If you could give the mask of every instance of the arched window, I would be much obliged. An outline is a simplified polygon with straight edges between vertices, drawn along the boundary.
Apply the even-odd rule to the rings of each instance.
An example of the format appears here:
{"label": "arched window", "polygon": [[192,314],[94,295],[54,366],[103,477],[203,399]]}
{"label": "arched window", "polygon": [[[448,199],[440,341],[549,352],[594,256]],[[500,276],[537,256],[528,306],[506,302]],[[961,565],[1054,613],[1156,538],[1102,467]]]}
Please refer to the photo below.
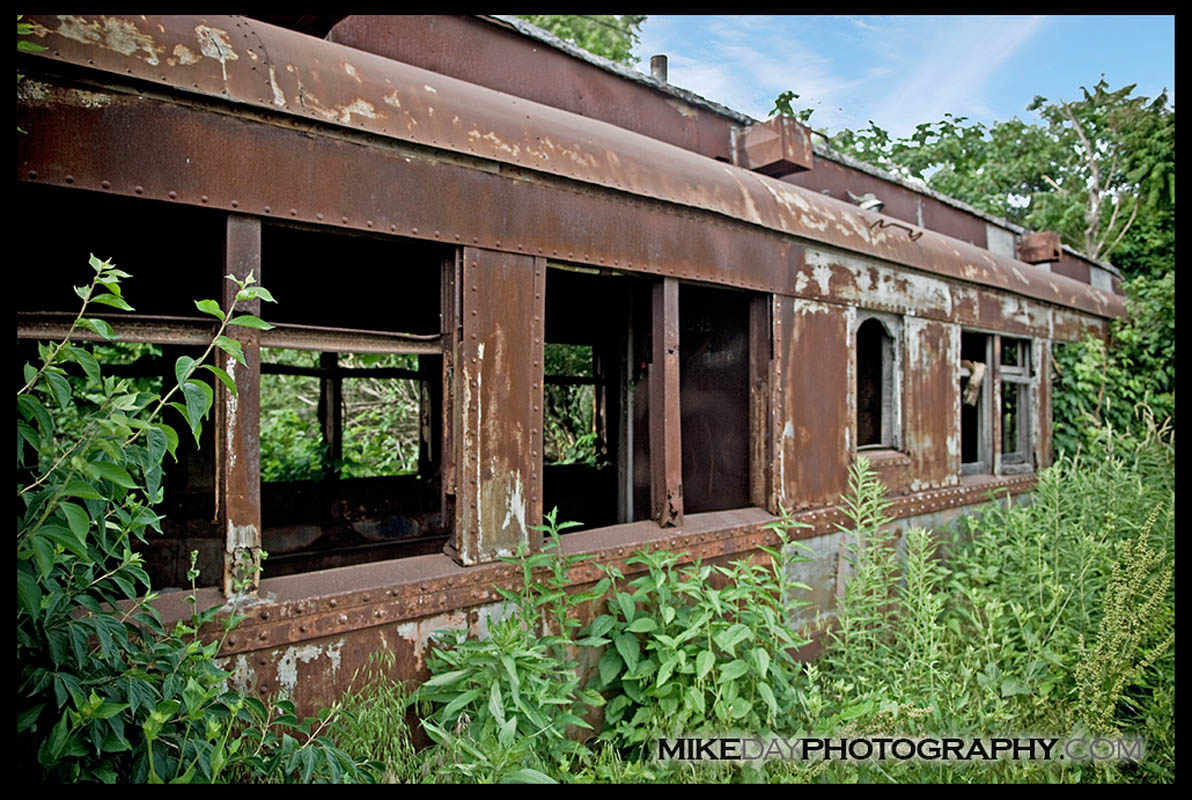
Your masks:
{"label": "arched window", "polygon": [[898,328],[896,323],[873,316],[862,319],[856,329],[856,396],[857,448],[886,448],[897,449],[899,445],[900,385],[898,378],[897,338]]}

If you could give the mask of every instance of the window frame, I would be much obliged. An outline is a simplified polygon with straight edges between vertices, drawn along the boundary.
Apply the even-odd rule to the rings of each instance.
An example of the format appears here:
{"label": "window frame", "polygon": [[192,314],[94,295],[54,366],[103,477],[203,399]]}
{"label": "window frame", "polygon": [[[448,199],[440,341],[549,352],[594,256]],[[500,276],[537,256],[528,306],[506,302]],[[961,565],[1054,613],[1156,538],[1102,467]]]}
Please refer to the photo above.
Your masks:
{"label": "window frame", "polygon": [[[850,357],[851,393],[853,400],[853,460],[860,454],[890,451],[905,454],[904,415],[904,331],[903,316],[891,313],[857,308],[850,329]],[[863,445],[859,443],[859,430],[860,414],[858,384],[859,359],[858,337],[862,325],[874,319],[881,325],[883,333],[882,354],[882,393],[889,393],[889,403],[882,403],[881,442]],[[884,413],[889,408],[889,419]]]}

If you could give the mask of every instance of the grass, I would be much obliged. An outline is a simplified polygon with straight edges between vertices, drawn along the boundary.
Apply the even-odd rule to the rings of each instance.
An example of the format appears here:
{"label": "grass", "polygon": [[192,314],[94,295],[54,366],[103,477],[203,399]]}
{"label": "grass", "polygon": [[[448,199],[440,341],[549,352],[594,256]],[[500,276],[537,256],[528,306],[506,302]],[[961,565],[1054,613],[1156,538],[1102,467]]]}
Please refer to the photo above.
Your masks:
{"label": "grass", "polygon": [[[389,781],[489,780],[624,783],[847,782],[1174,782],[1174,447],[1153,441],[1137,447],[1061,461],[1041,473],[1032,502],[1008,507],[990,503],[947,535],[910,530],[899,547],[884,527],[882,488],[863,466],[854,471],[849,505],[853,518],[849,552],[855,573],[841,600],[836,623],[818,660],[799,667],[794,679],[798,701],[785,704],[773,730],[787,736],[951,736],[1040,735],[1061,737],[1137,735],[1146,738],[1146,757],[1139,763],[1038,762],[956,763],[897,761],[770,762],[758,767],[661,763],[638,758],[634,749],[606,742],[580,746],[567,754],[509,723],[505,738],[470,733],[471,717],[459,716],[446,742],[417,753],[404,722],[408,700],[401,686],[387,679],[382,664],[342,701],[350,716],[337,743],[350,754],[384,761]],[[658,632],[675,617],[650,592],[666,587],[638,582],[631,619],[656,614]],[[654,628],[643,620],[633,625],[646,645]],[[656,682],[642,703],[667,694]],[[527,628],[519,633],[529,647],[537,635]],[[647,708],[641,720],[668,716]],[[765,648],[763,625],[751,631]]]}

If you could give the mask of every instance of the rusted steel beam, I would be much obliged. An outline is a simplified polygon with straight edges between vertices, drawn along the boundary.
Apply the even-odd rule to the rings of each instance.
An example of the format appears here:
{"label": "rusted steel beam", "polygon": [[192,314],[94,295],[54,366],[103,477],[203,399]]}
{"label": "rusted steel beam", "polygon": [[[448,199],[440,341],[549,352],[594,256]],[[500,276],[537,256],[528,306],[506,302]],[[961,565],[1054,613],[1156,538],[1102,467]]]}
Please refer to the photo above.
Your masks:
{"label": "rusted steel beam", "polygon": [[[259,584],[261,536],[260,469],[260,348],[258,330],[241,327],[228,328],[227,335],[240,343],[246,365],[218,350],[220,366],[234,378],[238,391],[232,394],[218,381],[215,387],[216,491],[216,518],[219,529],[225,533],[223,591],[225,596],[256,596]],[[250,274],[261,281],[261,232],[259,219],[231,214],[228,218],[223,273],[245,280]],[[260,300],[251,300],[237,304],[237,312],[260,315]],[[230,281],[224,283],[223,308],[229,308],[239,288]]]}
{"label": "rusted steel beam", "polygon": [[905,450],[910,458],[910,489],[915,490],[957,484],[961,470],[959,382],[960,329],[958,325],[907,316],[904,323],[906,350],[904,422]]}
{"label": "rusted steel beam", "polygon": [[[323,636],[336,636],[357,629],[390,624],[461,610],[501,598],[492,586],[514,588],[522,577],[518,567],[495,561],[466,569],[436,554],[268,579],[262,583],[262,594],[268,597],[225,643],[224,655],[301,642]],[[644,547],[686,553],[686,561],[744,554],[778,541],[775,534],[763,528],[776,518],[756,508],[688,515],[682,530],[662,528],[648,521],[613,526],[563,540],[563,554],[585,553],[595,556],[569,570],[569,583],[578,586],[596,582],[602,575],[600,566],[616,566],[629,577],[646,569],[625,561]],[[1033,475],[968,478],[963,485],[917,492],[893,498],[890,512],[895,520],[980,503],[989,499],[1031,490],[1037,481]],[[791,529],[791,538],[804,539],[829,533],[849,523],[838,508],[818,508],[795,512],[794,519],[812,527]],[[163,597],[159,605],[166,623],[189,616],[190,608],[181,593]],[[216,589],[199,590],[199,607],[223,602]]]}
{"label": "rusted steel beam", "polygon": [[773,501],[772,482],[773,443],[771,432],[771,407],[774,394],[771,374],[773,366],[771,306],[773,302],[772,295],[759,295],[751,298],[749,325],[749,403],[750,502],[756,507],[764,508],[773,513],[778,513]]}
{"label": "rusted steel beam", "polygon": [[[38,135],[19,139],[18,179],[236,211],[248,209],[267,218],[293,209],[296,219],[312,223],[536,254],[568,261],[779,293],[848,301],[869,269],[881,267],[879,288],[899,271],[872,258],[854,268],[834,255],[826,262],[800,260],[802,249],[789,237],[742,223],[651,202],[636,204],[613,192],[579,192],[557,184],[535,182],[530,174],[515,179],[414,153],[356,146],[279,127],[257,125],[145,98],[113,94],[80,96],[42,83],[38,103],[21,109],[21,124]],[[984,304],[977,302],[988,290],[928,276],[920,278],[955,287],[955,313],[997,320],[1007,296],[1016,301],[1012,322],[1024,314],[1027,322],[1039,317],[1033,306],[1046,307],[1003,291]],[[912,294],[904,302],[896,292],[886,303],[924,305],[923,315],[946,315],[946,306]],[[1040,273],[1059,290],[1081,285],[1061,277]],[[253,171],[246,171],[238,152],[254,152]],[[87,138],[65,137],[68,130],[88,130]],[[164,138],[177,143],[167,151],[157,145]],[[979,284],[983,271],[973,268],[970,278]],[[292,163],[310,164],[310,170],[292,170]],[[333,186],[319,176],[338,176]],[[514,199],[520,214],[507,213]]]}
{"label": "rusted steel beam", "polygon": [[[505,23],[452,15],[351,15],[335,25],[326,39],[491,89],[605,122],[715,158],[731,159],[731,125],[723,117],[645,84],[647,79],[633,82],[505,28]],[[465,40],[468,48],[458,47]]]}
{"label": "rusted steel beam", "polygon": [[[441,526],[447,530],[454,523],[456,516],[457,482],[455,433],[456,411],[456,367],[462,342],[462,332],[460,318],[460,306],[462,299],[460,291],[463,253],[462,247],[441,263],[440,302],[440,325],[443,363],[439,392],[441,397],[440,432],[440,470]],[[455,553],[455,542],[450,542],[448,552]]]}
{"label": "rusted steel beam", "polygon": [[[906,266],[1004,289],[1109,318],[1123,313],[1122,300],[1090,286],[1024,267],[1023,263],[930,231],[911,239],[904,230],[873,228],[884,217],[804,188],[753,173],[629,131],[367,53],[239,17],[81,17],[34,16],[34,35],[48,50],[25,59],[31,64],[65,62],[96,71],[149,82],[232,104],[504,164],[674,205],[705,210],[753,225],[866,254]],[[271,211],[298,219],[311,218],[311,194],[297,195],[289,205],[270,205]],[[279,174],[238,162],[237,171],[266,184]],[[38,86],[25,81],[21,90],[27,106],[43,102]],[[37,164],[20,164],[21,172],[40,174]],[[175,176],[195,175],[197,164]],[[96,103],[93,92],[78,101]],[[201,192],[177,191],[178,198]],[[244,210],[262,213],[253,203]],[[627,260],[609,251],[612,260]]]}
{"label": "rusted steel beam", "polygon": [[[1001,474],[1002,436],[1002,394],[1001,361],[1002,337],[998,335],[993,335],[991,345],[992,356],[987,372],[991,392],[990,405],[992,412],[992,448],[991,453],[992,469],[995,474]],[[992,375],[988,370],[992,369]]]}
{"label": "rusted steel beam", "polygon": [[813,507],[834,503],[846,487],[848,470],[854,443],[851,438],[853,388],[849,380],[850,325],[848,309],[842,306],[799,299],[780,298],[777,304],[779,338],[775,357],[779,361],[782,387],[780,417],[776,420],[775,469],[779,476],[781,499],[788,509]]}
{"label": "rusted steel beam", "polygon": [[266,347],[308,350],[365,353],[438,354],[442,346],[439,336],[425,336],[377,331],[358,330],[283,323],[275,323],[274,329],[261,332],[261,345]]}
{"label": "rusted steel beam", "polygon": [[1041,470],[1051,465],[1053,460],[1052,423],[1052,395],[1051,378],[1053,367],[1050,341],[1036,339],[1032,344],[1032,366],[1034,378],[1033,383],[1031,416],[1032,422],[1035,469]]}
{"label": "rusted steel beam", "polygon": [[678,282],[670,277],[654,282],[652,293],[652,361],[649,368],[649,424],[652,516],[660,526],[681,526],[683,519],[682,470],[680,417],[679,334],[679,299]]}
{"label": "rusted steel beam", "polygon": [[[110,324],[118,338],[124,341],[166,344],[203,346],[209,343],[216,329],[216,324],[207,320],[172,317],[156,317],[107,313],[102,316]],[[17,338],[38,339],[62,338],[70,331],[75,314],[62,312],[17,312]],[[71,339],[89,341],[107,341],[104,337],[86,329],[76,327]]]}
{"label": "rusted steel beam", "polygon": [[455,367],[456,491],[456,556],[463,565],[479,564],[512,555],[535,540],[530,527],[541,523],[543,325],[545,260],[465,247],[461,277],[462,303],[462,338]]}

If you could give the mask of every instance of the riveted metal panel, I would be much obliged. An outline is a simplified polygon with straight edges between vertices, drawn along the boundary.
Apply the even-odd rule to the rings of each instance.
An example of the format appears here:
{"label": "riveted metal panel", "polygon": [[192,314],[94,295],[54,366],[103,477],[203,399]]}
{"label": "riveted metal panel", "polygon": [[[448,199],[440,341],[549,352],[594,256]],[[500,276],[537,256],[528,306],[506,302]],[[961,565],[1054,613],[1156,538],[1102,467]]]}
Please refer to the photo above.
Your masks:
{"label": "riveted metal panel", "polygon": [[679,355],[679,285],[674,279],[662,279],[654,284],[652,295],[652,361],[649,368],[649,435],[650,443],[652,516],[660,526],[682,525],[683,511]]}
{"label": "riveted metal panel", "polygon": [[[64,15],[34,17],[34,35],[49,49],[26,59],[31,62],[64,62],[256,109],[492,161],[686,207],[702,209],[765,228],[864,253],[902,265],[1007,290],[1107,317],[1121,315],[1122,300],[1086,285],[1040,271],[958,239],[902,223],[844,202],[607,124],[357,50],[239,17],[86,17]],[[239,168],[254,171],[254,160],[240,160]],[[23,96],[36,102],[27,86]]]}
{"label": "riveted metal panel", "polygon": [[[259,334],[256,330],[236,326],[227,329],[226,334],[239,342],[246,362],[242,364],[221,350],[214,351],[217,362],[236,381],[237,391],[234,395],[220,382],[215,382],[216,497],[216,519],[225,539],[223,590],[226,596],[242,594],[255,595],[259,581],[261,538],[260,480],[260,355]],[[229,214],[223,273],[245,280],[250,274],[260,283],[261,277],[261,235],[259,219]],[[222,307],[228,309],[235,298],[238,287],[230,281],[225,281]],[[260,300],[237,303],[236,312],[260,315]]]}
{"label": "riveted metal panel", "polygon": [[907,452],[911,460],[909,487],[914,491],[957,484],[960,473],[959,362],[960,345],[958,325],[911,317],[905,318],[906,357],[904,378],[906,390],[904,426]]}
{"label": "riveted metal panel", "polygon": [[531,526],[541,523],[543,324],[545,260],[465,247],[460,281],[462,337],[455,366],[456,468],[456,546],[459,560],[467,566],[515,554],[521,545],[533,542]]}
{"label": "riveted metal panel", "polygon": [[776,420],[775,467],[780,483],[780,499],[787,508],[803,508],[834,503],[845,489],[852,446],[852,388],[849,381],[849,309],[843,306],[800,299],[776,298],[777,359],[780,363],[780,415]]}

